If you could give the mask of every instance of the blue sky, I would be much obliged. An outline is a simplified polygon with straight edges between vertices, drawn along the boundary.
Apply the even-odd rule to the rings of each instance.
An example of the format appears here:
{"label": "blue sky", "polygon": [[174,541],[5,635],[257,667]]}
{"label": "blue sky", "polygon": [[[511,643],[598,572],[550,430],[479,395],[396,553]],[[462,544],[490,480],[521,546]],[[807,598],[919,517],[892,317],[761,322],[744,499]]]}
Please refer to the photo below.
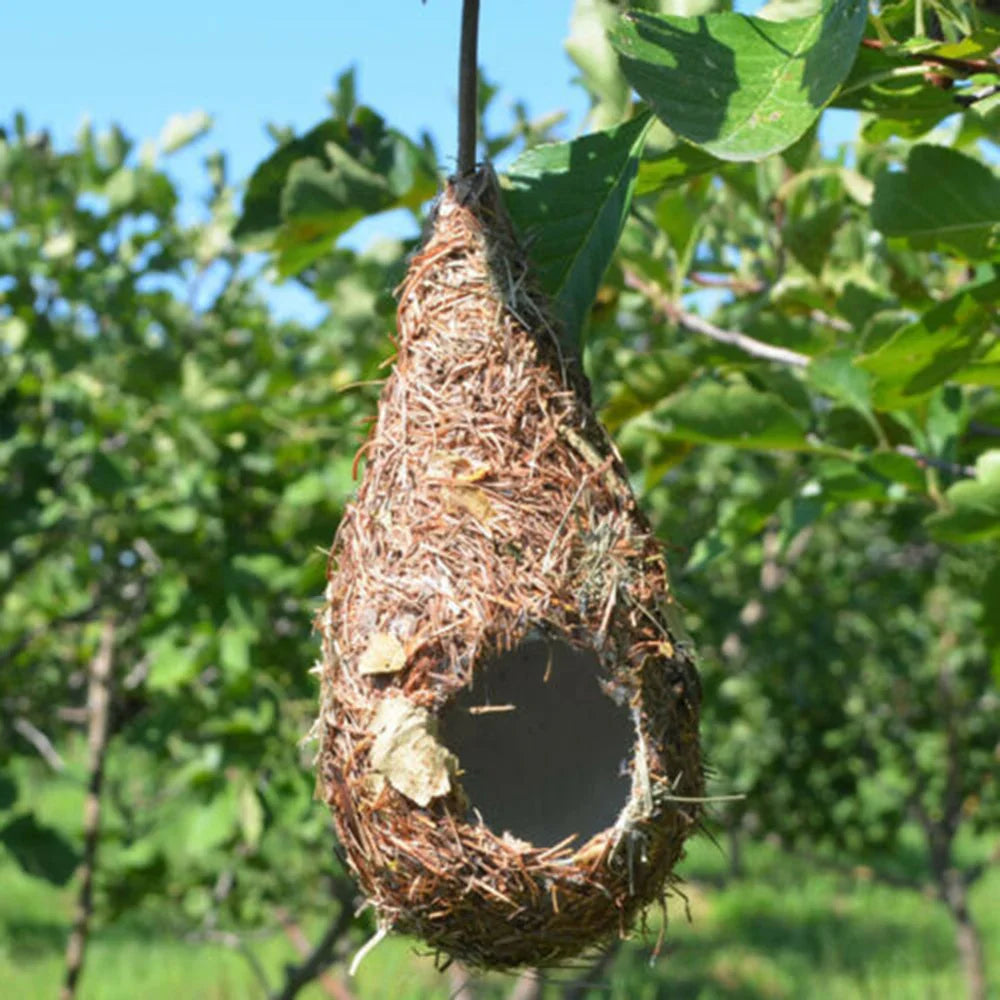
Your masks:
{"label": "blue sky", "polygon": [[[85,114],[99,127],[118,120],[134,138],[155,138],[169,114],[203,108],[216,118],[211,143],[229,153],[235,177],[244,177],[272,146],[262,127],[268,121],[306,128],[326,114],[325,95],[337,75],[352,64],[358,68],[360,98],[408,134],[427,129],[434,134],[447,168],[453,163],[460,0],[385,0],[381,3],[337,0],[295,0],[284,5],[220,0],[173,0],[165,5],[103,0],[90,4],[57,0],[48,3],[16,4],[4,12],[4,49],[0,64],[0,91],[5,119],[16,107],[26,111],[34,128],[50,127],[59,143],[68,141]],[[572,0],[484,0],[481,27],[481,61],[489,77],[502,85],[505,97],[525,99],[534,113],[564,107],[578,126],[587,104],[582,90],[571,86],[573,67],[561,46],[567,30]]]}
{"label": "blue sky", "polygon": [[[337,76],[351,65],[357,68],[359,97],[409,135],[426,129],[434,135],[446,171],[454,166],[458,42],[461,0],[384,0],[380,3],[357,0],[295,0],[282,5],[221,0],[176,0],[162,5],[120,0],[54,0],[8,5],[3,15],[4,43],[0,66],[0,121],[19,109],[27,113],[32,129],[49,128],[58,146],[66,145],[85,116],[100,130],[117,121],[134,140],[155,139],[170,114],[204,109],[216,119],[211,136],[175,157],[169,165],[190,207],[204,187],[201,163],[207,151],[219,147],[228,154],[232,178],[242,181],[273,146],[263,127],[269,121],[304,130],[327,114],[326,96]],[[580,129],[588,102],[582,88],[572,85],[575,68],[563,51],[573,0],[482,0],[479,60],[489,78],[501,87],[500,105],[523,99],[534,115],[559,109],[568,111],[570,133]],[[400,235],[399,221],[384,217],[368,222],[348,238],[353,245],[364,244],[382,229]],[[274,301],[280,312],[311,313],[304,298],[288,286]],[[760,5],[740,0],[737,7],[750,12]],[[834,126],[837,140],[849,133],[846,126]]]}

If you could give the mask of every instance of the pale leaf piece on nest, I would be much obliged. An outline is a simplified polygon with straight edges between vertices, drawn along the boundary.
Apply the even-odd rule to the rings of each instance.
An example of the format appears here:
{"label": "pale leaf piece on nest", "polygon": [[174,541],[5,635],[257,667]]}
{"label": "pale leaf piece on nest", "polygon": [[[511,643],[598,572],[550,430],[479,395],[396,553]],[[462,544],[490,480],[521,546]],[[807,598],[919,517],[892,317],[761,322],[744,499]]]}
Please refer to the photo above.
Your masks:
{"label": "pale leaf piece on nest", "polygon": [[359,661],[359,672],[363,675],[392,674],[402,670],[406,661],[406,653],[402,644],[390,633],[378,632],[372,636]]}
{"label": "pale leaf piece on nest", "polygon": [[467,486],[461,486],[452,490],[448,498],[448,506],[452,509],[460,509],[469,513],[480,525],[487,525],[489,521],[495,517],[496,512],[494,506],[489,497],[483,490]]}
{"label": "pale leaf piece on nest", "polygon": [[436,725],[429,711],[412,704],[405,696],[393,694],[381,701],[375,713],[371,728],[376,737],[371,750],[370,761],[373,771],[383,776],[391,786],[421,807],[426,807],[433,798],[448,794],[451,788],[451,773],[457,766],[457,759],[440,744],[435,735]]}

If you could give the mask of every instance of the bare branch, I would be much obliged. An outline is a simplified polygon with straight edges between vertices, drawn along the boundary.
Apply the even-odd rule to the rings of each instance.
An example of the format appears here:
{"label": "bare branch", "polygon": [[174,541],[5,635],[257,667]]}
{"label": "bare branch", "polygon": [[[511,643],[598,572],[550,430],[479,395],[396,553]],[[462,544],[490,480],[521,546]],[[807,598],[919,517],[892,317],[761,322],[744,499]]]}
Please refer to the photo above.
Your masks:
{"label": "bare branch", "polygon": [[342,879],[337,881],[334,891],[339,907],[336,917],[332,919],[323,935],[303,961],[297,965],[285,965],[285,981],[278,990],[270,995],[270,1000],[293,1000],[302,988],[322,973],[335,959],[337,945],[348,933],[354,918],[353,899],[354,889],[346,880]]}
{"label": "bare branch", "polygon": [[266,994],[271,990],[267,974],[254,949],[248,941],[245,935],[241,935],[234,932],[209,929],[190,936],[188,940],[206,941],[222,945],[237,952],[246,960],[258,982]]}
{"label": "bare branch", "polygon": [[700,317],[688,312],[669,299],[656,285],[645,281],[633,272],[625,271],[625,281],[628,286],[645,294],[652,304],[668,318],[679,326],[719,342],[733,346],[754,357],[796,367],[806,367],[811,359],[805,354],[772,345],[737,331],[723,329]]}
{"label": "bare branch", "polygon": [[[308,958],[311,950],[310,942],[301,927],[287,911],[280,911],[279,916],[284,932],[302,959]],[[326,994],[334,1000],[354,1000],[354,994],[348,987],[328,971],[318,973],[317,979],[319,984]]]}
{"label": "bare branch", "polygon": [[37,750],[39,754],[54,771],[61,772],[65,766],[64,762],[49,738],[26,718],[20,717],[13,722],[13,728]]}
{"label": "bare branch", "polygon": [[926,455],[909,445],[900,444],[895,446],[894,450],[900,454],[913,459],[921,466],[929,466],[949,473],[956,476],[975,477],[975,468],[950,462]]}
{"label": "bare branch", "polygon": [[66,950],[66,974],[60,996],[62,1000],[72,1000],[75,996],[84,961],[93,906],[93,887],[100,831],[102,790],[105,761],[110,729],[109,724],[110,692],[115,633],[115,623],[109,619],[104,625],[98,650],[90,664],[88,694],[89,725],[88,730],[88,788],[84,806],[84,848],[80,872],[81,881],[76,914]]}

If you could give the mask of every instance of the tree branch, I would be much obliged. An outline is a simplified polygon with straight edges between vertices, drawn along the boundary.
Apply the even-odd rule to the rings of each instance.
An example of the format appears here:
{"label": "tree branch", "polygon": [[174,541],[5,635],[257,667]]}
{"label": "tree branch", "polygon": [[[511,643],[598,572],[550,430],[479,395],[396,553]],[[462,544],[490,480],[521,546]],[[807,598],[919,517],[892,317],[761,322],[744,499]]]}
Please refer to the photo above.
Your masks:
{"label": "tree branch", "polygon": [[13,729],[35,748],[39,754],[54,771],[61,772],[65,766],[64,762],[48,736],[31,723],[27,718],[19,717],[13,722]]}
{"label": "tree branch", "polygon": [[340,905],[337,916],[332,920],[323,935],[306,958],[297,965],[285,965],[285,979],[279,990],[271,994],[270,1000],[293,1000],[301,989],[319,975],[334,961],[336,945],[347,933],[354,919],[353,900],[353,887],[341,878],[336,884],[334,895]]}
{"label": "tree branch", "polygon": [[478,107],[477,101],[478,65],[477,49],[478,40],[479,0],[463,0],[459,68],[459,87],[457,172],[460,177],[474,172],[476,163]]}
{"label": "tree branch", "polygon": [[60,1000],[72,1000],[75,996],[84,961],[93,909],[93,887],[101,822],[101,794],[110,728],[109,723],[110,692],[115,633],[115,623],[109,619],[104,625],[98,650],[90,664],[88,692],[88,760],[89,782],[84,807],[84,847],[81,868],[81,881],[76,914],[66,950],[66,972]]}
{"label": "tree branch", "polygon": [[[278,916],[287,937],[302,959],[306,959],[309,955],[311,950],[309,940],[301,927],[287,911],[281,911]],[[321,971],[316,977],[325,993],[334,1000],[354,1000],[354,994],[348,987],[328,971]]]}
{"label": "tree branch", "polygon": [[723,329],[702,318],[688,312],[673,302],[654,284],[644,281],[632,271],[625,271],[625,282],[627,286],[641,292],[669,319],[684,328],[719,342],[733,346],[754,357],[796,367],[806,367],[811,359],[805,354],[772,345],[737,331]]}

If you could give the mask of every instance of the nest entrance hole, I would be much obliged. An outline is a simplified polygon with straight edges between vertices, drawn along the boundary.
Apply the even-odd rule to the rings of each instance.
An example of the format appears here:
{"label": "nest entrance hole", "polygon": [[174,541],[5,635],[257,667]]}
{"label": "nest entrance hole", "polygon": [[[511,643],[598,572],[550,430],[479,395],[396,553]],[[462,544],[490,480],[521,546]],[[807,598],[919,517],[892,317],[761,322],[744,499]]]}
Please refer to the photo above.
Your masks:
{"label": "nest entrance hole", "polygon": [[627,707],[617,705],[600,687],[598,657],[591,651],[577,649],[562,641],[532,639],[487,662],[470,688],[463,691],[441,715],[440,740],[458,757],[461,774],[459,779],[471,805],[496,834],[508,833],[537,846],[551,846],[576,833],[583,841],[613,824],[627,801],[630,785],[628,770],[636,737]]}

